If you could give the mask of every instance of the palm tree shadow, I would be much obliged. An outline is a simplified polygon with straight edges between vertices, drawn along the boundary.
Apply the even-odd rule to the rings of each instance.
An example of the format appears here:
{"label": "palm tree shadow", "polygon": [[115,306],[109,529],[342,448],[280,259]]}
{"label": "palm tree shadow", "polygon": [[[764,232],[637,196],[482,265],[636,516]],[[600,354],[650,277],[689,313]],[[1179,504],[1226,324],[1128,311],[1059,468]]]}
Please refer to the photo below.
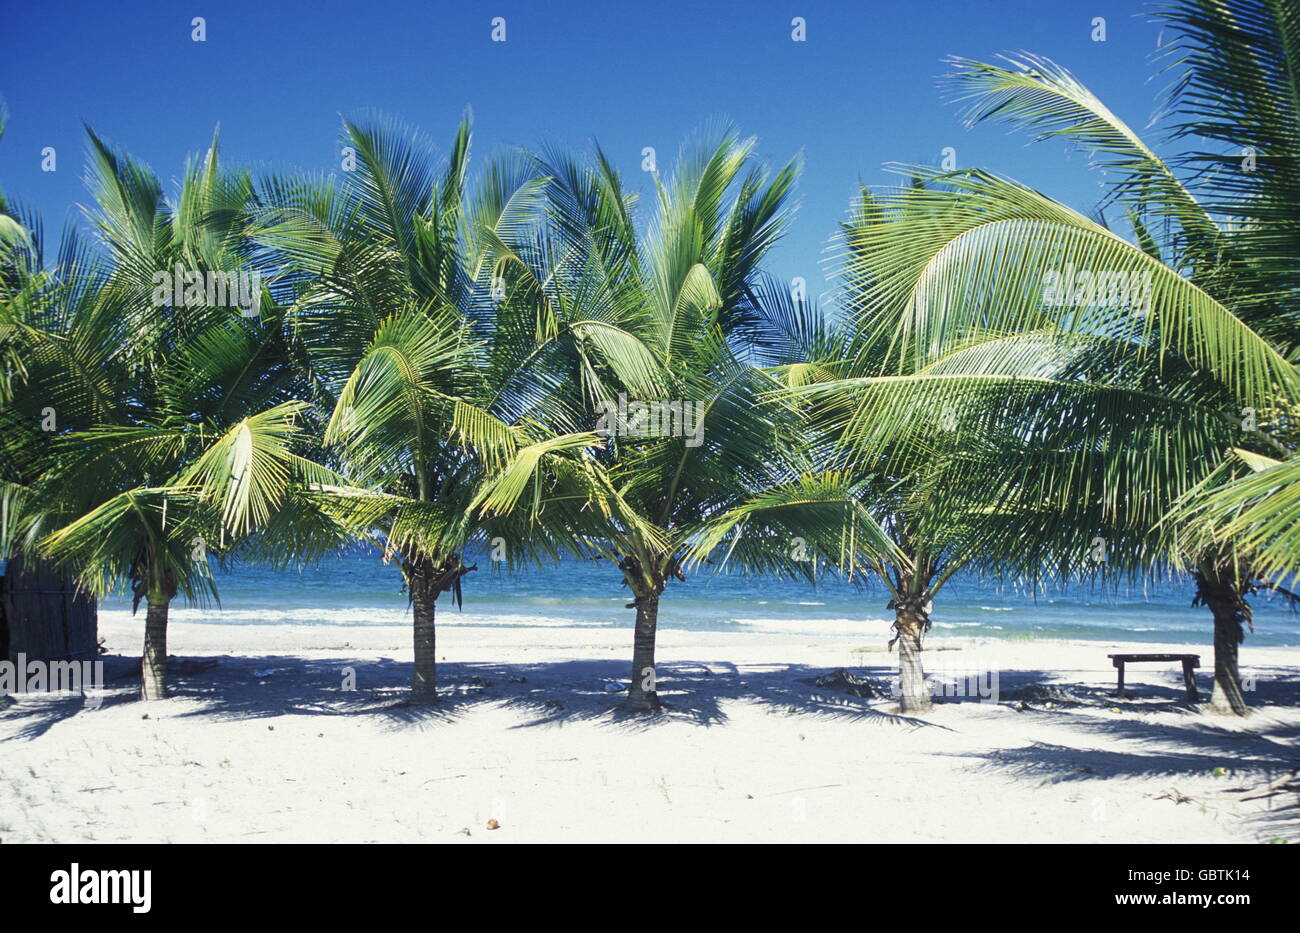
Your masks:
{"label": "palm tree shadow", "polygon": [[172,694],[202,701],[202,705],[181,715],[185,717],[216,717],[230,719],[255,719],[289,715],[336,717],[377,717],[394,729],[416,728],[454,722],[478,699],[472,693],[457,689],[457,683],[440,691],[439,703],[413,703],[408,699],[412,665],[390,659],[310,658],[287,655],[250,658],[221,657],[217,666],[197,676],[180,675],[173,680]]}
{"label": "palm tree shadow", "polygon": [[656,689],[662,708],[648,714],[626,710],[626,664],[621,661],[579,661],[535,666],[529,675],[532,688],[503,698],[504,705],[525,715],[525,720],[511,728],[530,728],[580,721],[597,721],[619,731],[638,732],[680,722],[706,727],[726,725],[728,718],[725,708],[729,702],[748,702],[766,706],[772,714],[844,719],[915,728],[946,727],[890,711],[888,704],[817,687],[812,682],[827,670],[800,665],[772,665],[761,671],[743,671],[730,662],[678,661],[657,666]]}
{"label": "palm tree shadow", "polygon": [[1267,780],[1236,788],[1231,791],[1240,802],[1263,802],[1265,808],[1264,812],[1252,818],[1251,823],[1257,828],[1261,841],[1279,838],[1300,841],[1300,771],[1293,769],[1290,773],[1276,780]]}
{"label": "palm tree shadow", "polygon": [[[685,660],[660,665],[657,686],[663,709],[650,715],[626,713],[626,663],[614,660],[579,660],[528,664],[442,663],[439,667],[440,696],[438,704],[416,705],[407,702],[411,665],[390,658],[274,656],[173,659],[168,676],[173,697],[198,702],[177,715],[242,719],[295,715],[381,717],[395,730],[452,723],[480,704],[501,705],[521,713],[523,720],[512,728],[531,728],[581,721],[598,721],[614,729],[637,732],[681,721],[704,727],[725,725],[728,703],[745,702],[765,706],[770,714],[856,721],[913,729],[950,727],[898,711],[896,702],[881,694],[894,674],[892,666],[872,665],[854,671],[877,689],[875,696],[863,697],[815,682],[829,671],[804,665],[779,664],[743,669],[729,662]],[[1002,675],[1002,701],[1013,703],[1024,688],[1052,682],[1069,690],[1068,707],[1117,708],[1121,713],[1172,711],[1186,713],[1197,742],[1211,744],[1202,756],[1227,755],[1243,741],[1241,732],[1211,726],[1185,698],[1180,685],[1134,684],[1124,700],[1104,686],[1067,684],[1059,672],[1017,671]],[[21,701],[0,714],[0,719],[30,718],[11,738],[36,739],[55,724],[86,709],[83,700],[72,698],[61,701]],[[134,701],[139,685],[133,658],[106,657],[106,707]],[[1276,669],[1260,678],[1252,702],[1261,705],[1300,703],[1300,680],[1294,670]],[[1137,741],[1160,742],[1172,739],[1169,728],[1122,716],[1113,720],[1075,721],[1079,729],[1099,729]],[[1036,765],[1048,771],[1070,766],[1043,752]],[[983,696],[940,696],[936,704],[982,702]],[[1200,759],[1171,756],[1163,766],[1195,768]],[[1029,716],[1057,715],[1040,703],[1020,704]],[[1279,764],[1285,755],[1280,734],[1270,752]],[[1027,751],[1023,764],[1032,765],[1035,756]],[[1269,737],[1255,735],[1254,742],[1269,743]]]}
{"label": "palm tree shadow", "polygon": [[[139,697],[138,658],[136,681],[128,690],[114,689],[94,690],[92,694],[70,695],[65,693],[43,694],[21,694],[11,697],[0,697],[0,721],[25,722],[1,741],[30,741],[41,737],[56,725],[82,713],[92,715],[99,710],[132,702]],[[104,661],[104,677],[107,684],[123,676],[131,661],[113,655],[98,659]]]}
{"label": "palm tree shadow", "polygon": [[[1034,741],[1020,747],[988,751],[937,753],[975,760],[977,770],[1002,771],[1044,783],[1082,782],[1123,778],[1167,778],[1172,782],[1210,776],[1224,779],[1223,789],[1195,797],[1184,794],[1173,784],[1157,796],[1178,803],[1207,803],[1214,806],[1254,801],[1263,811],[1246,817],[1262,837],[1300,838],[1300,723],[1269,714],[1271,708],[1300,706],[1300,676],[1295,669],[1270,668],[1251,694],[1252,716],[1244,720],[1208,713],[1204,704],[1209,694],[1202,690],[1201,704],[1190,703],[1181,687],[1140,684],[1121,701],[1108,688],[1085,686],[1071,688],[1075,708],[1020,707],[1029,722],[1040,724],[1067,723],[1073,735],[1096,736],[1099,746]],[[1135,713],[1164,713],[1159,718],[1139,717]]]}
{"label": "palm tree shadow", "polygon": [[97,708],[87,696],[53,695],[21,695],[11,699],[11,705],[0,704],[0,721],[26,722],[0,741],[29,741],[38,739],[56,725],[82,713],[93,714],[96,709],[131,702],[134,696],[104,696]]}
{"label": "palm tree shadow", "polygon": [[[380,717],[396,730],[452,723],[482,704],[500,705],[521,713],[524,720],[512,728],[527,728],[595,720],[617,730],[637,732],[679,721],[707,727],[727,724],[726,704],[739,700],[766,706],[771,714],[841,719],[916,729],[947,727],[898,713],[892,700],[864,698],[817,686],[814,681],[827,670],[800,665],[778,665],[742,670],[729,662],[680,661],[661,666],[657,686],[663,709],[649,715],[626,712],[626,664],[619,661],[582,660],[528,664],[440,663],[438,704],[412,704],[407,701],[412,665],[388,659],[280,655],[252,657],[174,658],[169,661],[169,691],[174,700],[191,701],[175,713],[179,718],[260,719],[286,715]],[[78,698],[59,702],[21,701],[0,715],[0,719],[28,716],[32,720],[9,738],[36,738],[85,707]],[[138,689],[138,661],[114,656],[103,703],[109,707],[136,701]],[[865,673],[881,681],[890,674],[886,668],[872,668]],[[164,700],[155,713],[165,715],[177,707]],[[153,703],[140,706],[142,716],[154,709]]]}

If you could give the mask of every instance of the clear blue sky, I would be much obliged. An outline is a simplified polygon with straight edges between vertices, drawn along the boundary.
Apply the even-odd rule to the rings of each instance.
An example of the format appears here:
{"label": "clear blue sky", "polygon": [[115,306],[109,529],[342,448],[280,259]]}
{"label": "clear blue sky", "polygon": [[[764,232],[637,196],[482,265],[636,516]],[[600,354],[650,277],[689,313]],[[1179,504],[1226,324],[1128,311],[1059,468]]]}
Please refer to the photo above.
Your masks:
{"label": "clear blue sky", "polygon": [[[81,2],[44,0],[38,3],[8,3],[0,21],[0,93],[11,111],[8,133],[0,144],[0,185],[9,197],[39,210],[53,235],[83,199],[84,121],[149,164],[167,182],[177,177],[187,154],[203,151],[219,121],[225,158],[253,166],[335,168],[339,116],[374,108],[416,124],[441,143],[467,106],[475,115],[476,153],[546,140],[579,146],[596,137],[623,170],[631,187],[649,190],[639,170],[641,148],[655,145],[663,168],[685,136],[710,118],[727,117],[758,138],[760,152],[775,164],[802,150],[806,161],[797,220],[771,265],[781,277],[804,275],[815,292],[825,277],[818,260],[858,181],[890,183],[883,162],[938,162],[942,148],[953,146],[960,165],[991,167],[1087,210],[1099,191],[1083,155],[989,126],[966,131],[936,86],[946,54],[988,59],[1000,52],[1023,50],[1044,54],[1071,69],[1134,127],[1146,127],[1165,79],[1152,80],[1159,30],[1138,0],[987,0],[666,2],[389,0]],[[40,152],[47,145],[58,150],[57,172],[40,171]],[[507,42],[491,42],[491,18],[506,17]],[[191,41],[193,16],[206,17],[207,42]],[[807,21],[807,42],[791,42],[791,19]],[[1094,16],[1106,17],[1107,41],[1091,40]]]}

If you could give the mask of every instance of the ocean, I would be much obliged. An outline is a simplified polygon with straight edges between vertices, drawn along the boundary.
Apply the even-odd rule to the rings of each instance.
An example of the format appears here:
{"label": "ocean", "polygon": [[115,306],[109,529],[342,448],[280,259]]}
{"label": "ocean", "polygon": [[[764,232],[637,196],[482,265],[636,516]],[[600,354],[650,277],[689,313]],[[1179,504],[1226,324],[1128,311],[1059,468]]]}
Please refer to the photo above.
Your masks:
{"label": "ocean", "polygon": [[[942,589],[934,604],[932,636],[972,636],[1013,639],[1081,639],[1211,645],[1213,624],[1207,608],[1190,606],[1195,588],[1189,576],[1116,589],[1085,586],[1054,587],[1034,595],[959,574]],[[670,583],[660,603],[659,627],[704,631],[752,632],[887,640],[892,619],[887,591],[875,579],[861,586],[831,577],[818,585],[736,573],[717,573],[706,569]],[[220,606],[187,607],[178,598],[170,615],[174,621],[222,624],[409,625],[411,614],[398,569],[369,551],[352,550],[297,572],[244,566],[218,571]],[[556,564],[511,571],[483,555],[463,581],[464,608],[457,610],[448,592],[439,600],[439,626],[633,628],[634,612],[624,607],[631,599],[617,569],[607,561],[564,560]],[[1256,632],[1247,635],[1249,644],[1300,647],[1300,618],[1275,594],[1253,596]],[[116,596],[101,603],[101,616],[129,618],[130,600]]]}

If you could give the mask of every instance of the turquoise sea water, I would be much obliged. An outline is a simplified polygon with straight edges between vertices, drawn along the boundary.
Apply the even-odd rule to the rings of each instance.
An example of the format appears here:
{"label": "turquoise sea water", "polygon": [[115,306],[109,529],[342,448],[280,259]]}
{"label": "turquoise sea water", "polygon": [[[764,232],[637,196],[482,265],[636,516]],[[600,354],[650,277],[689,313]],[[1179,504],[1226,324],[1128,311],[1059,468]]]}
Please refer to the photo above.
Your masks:
{"label": "turquoise sea water", "polygon": [[[1190,607],[1194,587],[1189,577],[1114,590],[1077,586],[1031,595],[971,578],[958,577],[948,583],[934,603],[934,635],[1010,638],[1059,638],[1209,644],[1212,624],[1207,609]],[[886,609],[887,593],[877,581],[862,587],[831,578],[819,585],[705,571],[671,583],[661,603],[660,627],[705,631],[763,632],[887,639],[892,612]],[[219,573],[221,607],[173,608],[173,620],[218,624],[314,624],[359,625],[410,623],[410,612],[398,570],[369,552],[348,552],[307,570],[280,572],[246,566]],[[464,608],[457,611],[448,593],[439,601],[439,625],[488,625],[526,628],[573,625],[631,629],[634,611],[623,608],[630,598],[616,569],[606,561],[575,561],[511,572],[483,557],[464,581]],[[1254,596],[1256,632],[1247,636],[1256,645],[1300,645],[1300,616],[1290,611],[1280,599]],[[129,616],[129,603],[119,598],[104,602],[101,613]]]}

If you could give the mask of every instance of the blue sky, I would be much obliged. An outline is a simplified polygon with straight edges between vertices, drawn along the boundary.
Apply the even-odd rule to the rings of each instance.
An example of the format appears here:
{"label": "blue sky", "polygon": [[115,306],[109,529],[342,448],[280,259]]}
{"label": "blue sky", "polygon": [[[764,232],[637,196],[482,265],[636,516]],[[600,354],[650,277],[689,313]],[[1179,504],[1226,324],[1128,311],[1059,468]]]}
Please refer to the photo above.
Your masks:
{"label": "blue sky", "polygon": [[[46,0],[7,6],[0,85],[11,119],[0,149],[0,186],[8,196],[38,210],[53,234],[83,200],[84,122],[151,165],[166,182],[178,176],[187,154],[203,151],[219,121],[224,158],[252,166],[324,170],[336,167],[339,116],[376,109],[411,122],[442,143],[467,106],[474,111],[478,157],[500,147],[549,141],[577,147],[595,137],[624,172],[632,189],[650,190],[639,165],[642,147],[655,146],[662,168],[686,136],[712,118],[733,119],[775,165],[802,151],[805,161],[796,223],[769,265],[781,277],[805,276],[814,292],[826,273],[818,261],[858,182],[888,184],[887,161],[937,163],[944,147],[955,147],[959,165],[987,167],[1032,185],[1086,211],[1100,190],[1084,156],[991,126],[965,130],[937,87],[947,54],[988,59],[1003,51],[1036,51],[1070,68],[1132,126],[1143,128],[1152,117],[1165,79],[1153,79],[1159,28],[1137,0],[910,0],[902,3],[751,0],[744,2],[441,2],[434,0],[88,3]],[[41,150],[50,145],[58,152],[57,172],[41,172]],[[507,42],[491,42],[491,19],[505,17]],[[192,17],[206,17],[206,42],[191,41]],[[807,42],[791,42],[791,19],[806,20]],[[1106,42],[1092,41],[1092,18],[1106,18]]]}

